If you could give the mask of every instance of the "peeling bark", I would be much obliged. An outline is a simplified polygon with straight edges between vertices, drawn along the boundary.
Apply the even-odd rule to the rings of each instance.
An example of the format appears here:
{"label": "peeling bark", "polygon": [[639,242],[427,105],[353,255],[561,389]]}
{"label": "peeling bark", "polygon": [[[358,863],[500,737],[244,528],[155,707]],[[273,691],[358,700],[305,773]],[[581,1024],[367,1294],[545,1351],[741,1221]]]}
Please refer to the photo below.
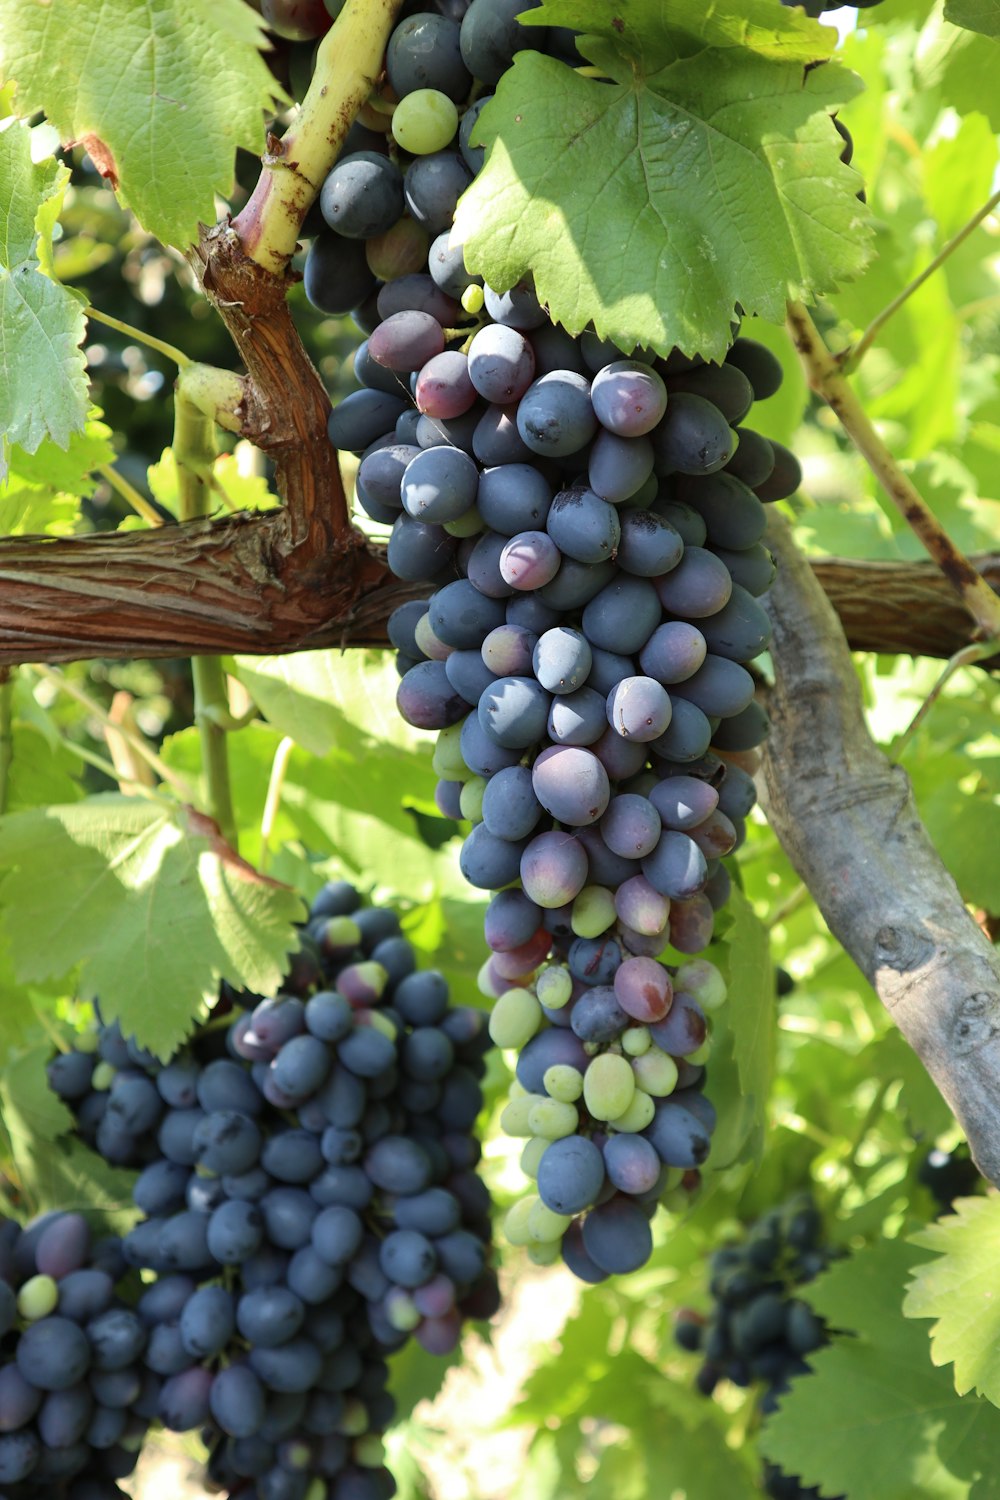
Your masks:
{"label": "peeling bark", "polygon": [[759,776],[762,804],[776,833],[835,936],[869,980],[964,1129],[979,1170],[994,1183],[1000,1182],[1000,959],[962,901],[920,821],[905,771],[889,762],[869,736],[848,647],[831,604],[792,539],[784,519],[772,511],[768,540],[779,559],[779,573],[766,603],[774,626],[773,657],[776,681],[768,702],[773,724]]}

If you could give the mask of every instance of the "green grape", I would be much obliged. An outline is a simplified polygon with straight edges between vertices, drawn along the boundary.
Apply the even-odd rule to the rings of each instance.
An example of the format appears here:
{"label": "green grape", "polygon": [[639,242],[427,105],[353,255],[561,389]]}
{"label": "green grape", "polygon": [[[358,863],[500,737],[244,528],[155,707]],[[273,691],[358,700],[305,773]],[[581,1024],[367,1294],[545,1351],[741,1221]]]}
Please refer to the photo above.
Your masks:
{"label": "green grape", "polygon": [[583,1077],[576,1068],[568,1064],[555,1064],[547,1068],[543,1076],[543,1084],[550,1098],[564,1103],[573,1104],[583,1093]]}
{"label": "green grape", "polygon": [[313,1479],[305,1495],[305,1500],[325,1500],[328,1492],[326,1481],[318,1477]]}
{"label": "green grape", "polygon": [[528,1216],[527,1225],[529,1236],[533,1243],[559,1242],[572,1221],[572,1217],[558,1213],[548,1208],[539,1198],[534,1203]]}
{"label": "green grape", "polygon": [[540,1266],[550,1266],[559,1260],[561,1252],[561,1246],[559,1240],[529,1244],[527,1252],[529,1260],[534,1264]]}
{"label": "green grape", "polygon": [[594,1058],[590,1063],[584,1076],[584,1099],[588,1110],[592,1117],[599,1120],[610,1120],[624,1113],[633,1097],[636,1081],[629,1063],[624,1057],[611,1053],[605,1053]]}
{"label": "green grape", "polygon": [[480,995],[492,1001],[495,997],[495,991],[490,969],[490,959],[486,959],[477,972],[477,989]]}
{"label": "green grape", "polygon": [[109,1089],[118,1071],[108,1061],[101,1061],[95,1066],[91,1081],[91,1088],[95,1091],[104,1091]]}
{"label": "green grape", "polygon": [[100,1035],[97,1030],[86,1030],[75,1036],[73,1044],[76,1051],[90,1055],[97,1052],[99,1044]]}
{"label": "green grape", "polygon": [[656,1097],[664,1097],[670,1094],[676,1086],[678,1075],[677,1065],[670,1056],[653,1045],[644,1055],[633,1059],[632,1067],[636,1084],[647,1093]]}
{"label": "green grape", "polygon": [[462,756],[460,744],[461,722],[441,730],[438,734],[431,765],[440,780],[467,780],[470,774]]}
{"label": "green grape", "polygon": [[506,1135],[513,1137],[528,1137],[533,1134],[528,1123],[529,1113],[534,1104],[544,1098],[544,1096],[527,1094],[519,1097],[512,1097],[502,1111],[500,1119],[501,1128]]}
{"label": "green grape", "polygon": [[417,1327],[422,1320],[422,1316],[411,1298],[405,1294],[399,1295],[394,1291],[391,1303],[391,1308],[387,1308],[386,1315],[392,1327],[401,1332],[410,1332]]}
{"label": "green grape", "polygon": [[696,959],[682,965],[676,972],[673,983],[675,992],[682,991],[689,994],[707,1011],[718,1009],[727,999],[727,987],[722,975],[716,966],[707,959]]}
{"label": "green grape", "polygon": [[541,1137],[532,1137],[526,1143],[521,1153],[520,1162],[521,1169],[529,1178],[536,1179],[541,1158],[550,1143],[548,1139]]}
{"label": "green grape", "polygon": [[623,1113],[608,1123],[617,1131],[627,1133],[637,1133],[643,1130],[652,1122],[655,1112],[655,1105],[652,1097],[637,1085],[631,1101]]}
{"label": "green grape", "polygon": [[552,1140],[574,1134],[579,1124],[578,1111],[573,1104],[549,1098],[539,1100],[531,1106],[528,1115],[528,1125],[533,1136],[540,1136]]}
{"label": "green grape", "polygon": [[385,1452],[383,1440],[377,1433],[365,1433],[357,1437],[352,1446],[351,1454],[354,1462],[361,1467],[366,1468],[377,1469],[383,1466],[385,1458]]}
{"label": "green grape", "polygon": [[483,795],[487,784],[485,779],[479,776],[473,776],[463,784],[460,794],[460,809],[462,816],[470,822],[477,823],[482,822],[482,813]]}
{"label": "green grape", "polygon": [[559,1009],[568,1003],[572,995],[573,981],[568,969],[557,965],[553,965],[546,968],[540,973],[535,982],[536,993],[541,1004],[550,1009]]}
{"label": "green grape", "polygon": [[323,935],[324,942],[332,948],[341,948],[352,950],[361,946],[361,932],[356,921],[349,917],[343,916],[335,916],[327,919]]}
{"label": "green grape", "polygon": [[17,1308],[20,1315],[31,1322],[46,1317],[53,1312],[58,1302],[59,1296],[58,1285],[52,1277],[38,1274],[23,1283],[17,1296]]}
{"label": "green grape", "polygon": [[398,145],[414,155],[428,155],[444,149],[451,141],[458,127],[458,114],[455,104],[442,92],[432,89],[418,89],[408,94],[396,105],[392,118],[392,133]]}
{"label": "green grape", "polygon": [[484,289],[477,284],[473,284],[466,288],[461,297],[461,305],[467,313],[474,315],[481,311],[484,305]]}
{"label": "green grape", "polygon": [[[457,538],[463,538],[480,533],[485,530],[485,523],[474,505],[463,515],[455,520],[443,523],[443,529],[450,535]],[[474,289],[481,292],[482,288],[478,287]]]}
{"label": "green grape", "polygon": [[351,1437],[359,1437],[367,1433],[369,1422],[367,1409],[363,1401],[356,1397],[349,1397],[346,1402],[336,1429],[341,1435]]}
{"label": "green grape", "polygon": [[367,1013],[369,1019],[368,1024],[374,1029],[378,1030],[390,1040],[395,1041],[398,1033],[398,1027],[390,1017],[381,1011],[371,1008]]}
{"label": "green grape", "polygon": [[612,893],[604,887],[594,885],[584,887],[572,903],[571,916],[571,925],[574,935],[584,938],[595,938],[604,932],[615,922],[617,914]]}
{"label": "green grape", "polygon": [[[374,998],[366,1002],[370,1006],[374,1006],[383,994],[388,981],[388,973],[382,964],[372,960],[367,960],[356,963],[352,967],[362,985],[368,987],[373,993]],[[394,1026],[391,1035],[395,1037],[396,1031]]]}
{"label": "green grape", "polygon": [[621,1037],[621,1042],[624,1052],[633,1057],[641,1056],[649,1050],[652,1044],[652,1038],[647,1026],[634,1026],[626,1029]]}
{"label": "green grape", "polygon": [[521,988],[512,988],[499,997],[495,1004],[489,1020],[489,1034],[496,1046],[505,1049],[521,1049],[537,1031],[543,1019],[541,1007],[535,996],[528,990]]}
{"label": "green grape", "polygon": [[709,1060],[712,1050],[712,1040],[710,1036],[706,1036],[705,1040],[697,1050],[687,1055],[686,1060],[693,1065],[704,1065]]}
{"label": "green grape", "polygon": [[529,1195],[516,1202],[506,1214],[503,1225],[504,1234],[510,1244],[517,1246],[526,1246],[531,1238],[528,1227],[529,1217],[533,1206],[542,1202],[536,1195]]}

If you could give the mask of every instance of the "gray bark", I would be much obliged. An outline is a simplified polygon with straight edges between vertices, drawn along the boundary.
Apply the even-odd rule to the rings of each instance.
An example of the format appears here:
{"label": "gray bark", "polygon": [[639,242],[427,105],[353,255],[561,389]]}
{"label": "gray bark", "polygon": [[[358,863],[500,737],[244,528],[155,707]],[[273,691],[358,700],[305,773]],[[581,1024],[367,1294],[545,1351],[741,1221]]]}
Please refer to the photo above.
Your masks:
{"label": "gray bark", "polygon": [[762,804],[774,830],[833,933],[862,970],[963,1127],[979,1170],[993,1183],[1000,1183],[1000,957],[969,913],[919,819],[907,775],[876,747],[865,724],[858,684],[841,624],[808,564],[793,544],[787,522],[773,510],[767,539],[778,560],[778,575],[765,602],[774,627],[773,656],[776,682],[767,699],[773,725],[758,776]]}

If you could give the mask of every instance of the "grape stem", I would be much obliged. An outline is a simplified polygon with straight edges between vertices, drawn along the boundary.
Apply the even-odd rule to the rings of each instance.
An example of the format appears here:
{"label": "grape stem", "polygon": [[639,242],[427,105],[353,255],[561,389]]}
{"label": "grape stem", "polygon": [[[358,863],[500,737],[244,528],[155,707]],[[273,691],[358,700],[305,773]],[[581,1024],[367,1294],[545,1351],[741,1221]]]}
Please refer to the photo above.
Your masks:
{"label": "grape stem", "polygon": [[992,640],[967,646],[955,653],[946,664],[940,675],[914,716],[894,745],[891,758],[895,762],[899,762],[907,746],[916,734],[949,680],[959,668],[973,665],[1000,652],[1000,640]]}
{"label": "grape stem", "polygon": [[124,499],[131,509],[151,526],[158,527],[164,525],[164,519],[156,509],[141,493],[110,464],[97,466],[96,472]]}
{"label": "grape stem", "polygon": [[338,154],[352,122],[373,89],[382,68],[383,53],[403,0],[349,0],[318,47],[312,80],[293,125],[280,140],[268,139],[269,150],[262,158],[263,169],[253,194],[232,225],[247,256],[269,273],[283,274],[294,251],[303,220]]}
{"label": "grape stem", "polygon": [[138,328],[88,305],[85,310],[86,317],[119,331],[136,342],[141,343],[159,352],[183,370],[192,363],[189,357],[176,347]]}
{"label": "grape stem", "polygon": [[942,248],[921,272],[906,285],[902,290],[871,322],[856,343],[835,356],[835,360],[844,374],[851,373],[856,369],[886,323],[964,241],[1000,204],[1000,191],[997,191]]}
{"label": "grape stem", "polygon": [[[223,660],[217,656],[198,656],[190,659],[194,691],[194,717],[200,740],[207,809],[231,848],[238,851],[238,831],[232,797],[228,756],[227,731],[218,716],[230,714]],[[212,418],[188,399],[180,387],[176,393],[173,449],[177,470],[180,519],[190,521],[208,516],[211,506],[211,476],[216,454]]]}
{"label": "grape stem", "polygon": [[295,747],[295,742],[290,736],[284,736],[280,742],[274,754],[261,822],[261,848],[258,866],[261,873],[265,873],[270,859],[272,837],[274,824],[280,804],[283,787],[291,754]]}
{"label": "grape stem", "polygon": [[828,404],[886,492],[961,599],[978,626],[977,633],[983,640],[1000,637],[1000,599],[950,538],[878,434],[803,304],[789,301],[787,312],[788,328],[803,365],[810,388]]}

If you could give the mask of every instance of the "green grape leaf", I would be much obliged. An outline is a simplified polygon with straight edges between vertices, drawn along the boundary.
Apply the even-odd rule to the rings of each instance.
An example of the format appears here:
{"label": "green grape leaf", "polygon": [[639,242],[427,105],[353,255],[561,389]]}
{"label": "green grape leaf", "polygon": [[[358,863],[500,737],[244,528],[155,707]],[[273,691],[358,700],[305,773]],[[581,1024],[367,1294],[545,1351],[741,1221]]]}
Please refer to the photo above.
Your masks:
{"label": "green grape leaf", "polygon": [[1000,1406],[1000,1302],[996,1295],[997,1242],[1000,1235],[1000,1197],[958,1199],[953,1206],[955,1211],[911,1237],[913,1243],[938,1253],[933,1260],[917,1266],[902,1308],[908,1318],[936,1318],[930,1333],[932,1361],[938,1366],[953,1363],[955,1388],[961,1396],[972,1389]]}
{"label": "green grape leaf", "polygon": [[858,175],[838,161],[841,144],[828,113],[856,93],[859,81],[835,63],[805,71],[801,64],[764,59],[739,47],[701,48],[690,56],[677,55],[651,75],[597,42],[587,48],[615,82],[602,84],[534,51],[519,54],[478,121],[476,139],[492,143],[485,166],[459,203],[453,236],[464,244],[468,266],[496,288],[506,288],[529,272],[552,316],[575,334],[592,322],[598,334],[631,349],[638,341],[663,353],[674,347],[720,360],[730,341],[735,305],[774,323],[783,320],[786,298],[827,292],[862,270],[868,256],[869,214],[857,201]]}
{"label": "green grape leaf", "polygon": [[776,1006],[768,934],[743,892],[734,885],[727,908],[732,921],[724,936],[728,993],[726,1013],[733,1040],[742,1093],[752,1097],[761,1111],[768,1096],[773,1068],[776,1030]]}
{"label": "green grape leaf", "polygon": [[1000,41],[948,24],[935,9],[921,33],[916,56],[916,86],[922,91],[932,88],[940,88],[942,100],[964,116],[978,111],[985,115],[994,131],[1000,131],[1000,91],[996,86],[1000,63]]}
{"label": "green grape leaf", "polygon": [[58,494],[46,487],[36,487],[15,482],[0,487],[0,534],[21,536],[42,534],[69,535],[75,531],[79,516],[79,502],[73,495]]}
{"label": "green grape leaf", "polygon": [[[91,407],[85,427],[72,433],[67,446],[63,447],[49,440],[43,442],[31,455],[18,445],[12,443],[9,453],[10,474],[38,488],[73,496],[91,496],[98,482],[92,473],[98,466],[111,463],[115,456],[111,440],[111,429],[101,419],[102,414],[97,407]],[[0,489],[0,501],[4,493]]]}
{"label": "green grape leaf", "polygon": [[916,1496],[945,1500],[995,1500],[1000,1493],[996,1454],[1000,1438],[1000,1414],[988,1401],[956,1395],[948,1375],[931,1364],[923,1331],[902,1315],[903,1285],[925,1253],[906,1242],[884,1240],[835,1264],[826,1275],[799,1291],[841,1336],[809,1357],[814,1375],[797,1381],[763,1429],[760,1448],[768,1459],[800,1477],[804,1486],[819,1485],[823,1494],[848,1496],[850,1500],[913,1500]]}
{"label": "green grape leaf", "polygon": [[20,1131],[29,1137],[51,1142],[73,1126],[73,1117],[68,1107],[48,1086],[46,1064],[54,1049],[50,1044],[41,1044],[19,1054],[8,1062],[0,1078],[6,1127],[12,1138]]}
{"label": "green grape leaf", "polygon": [[602,0],[543,0],[541,7],[522,16],[523,24],[564,25],[585,34],[579,41],[584,55],[591,56],[591,36],[607,38],[624,57],[640,57],[646,70],[658,69],[692,41],[709,47],[740,46],[752,52],[781,60],[817,61],[830,56],[836,43],[836,35],[796,8],[777,11],[771,0],[717,0],[708,7],[700,0],[619,0],[611,7]]}
{"label": "green grape leaf", "polygon": [[957,26],[980,33],[988,37],[1000,40],[1000,0],[945,0],[944,16],[947,21]]}
{"label": "green grape leaf", "polygon": [[[84,427],[88,409],[85,361],[80,345],[86,331],[81,299],[43,273],[41,261],[50,255],[52,230],[70,172],[50,158],[37,164],[31,158],[31,130],[13,120],[0,124],[0,345],[5,379],[0,384],[0,481],[5,477],[9,445],[17,444],[32,455],[47,437],[65,450],[73,432]],[[0,37],[3,31],[2,4],[0,0]]]}
{"label": "green grape leaf", "polygon": [[[124,1030],[162,1057],[170,1055],[216,996],[220,979],[264,993],[279,985],[287,953],[298,945],[294,924],[305,912],[297,894],[260,875],[223,843],[213,822],[191,809],[151,799],[99,794],[74,804],[14,813],[0,823],[0,903],[16,976],[23,983],[78,971],[80,988],[86,998],[99,997],[105,1019],[119,1018]],[[52,871],[59,870],[58,895],[53,892]]]}
{"label": "green grape leaf", "polygon": [[242,0],[146,0],[97,0],[82,6],[75,0],[0,0],[0,77],[16,82],[15,108],[23,117],[42,109],[65,141],[83,142],[98,169],[120,193],[145,228],[165,242],[183,248],[196,237],[199,221],[215,222],[214,194],[231,190],[237,145],[259,154],[264,144],[264,114],[281,93],[259,50],[266,40],[262,21]]}

